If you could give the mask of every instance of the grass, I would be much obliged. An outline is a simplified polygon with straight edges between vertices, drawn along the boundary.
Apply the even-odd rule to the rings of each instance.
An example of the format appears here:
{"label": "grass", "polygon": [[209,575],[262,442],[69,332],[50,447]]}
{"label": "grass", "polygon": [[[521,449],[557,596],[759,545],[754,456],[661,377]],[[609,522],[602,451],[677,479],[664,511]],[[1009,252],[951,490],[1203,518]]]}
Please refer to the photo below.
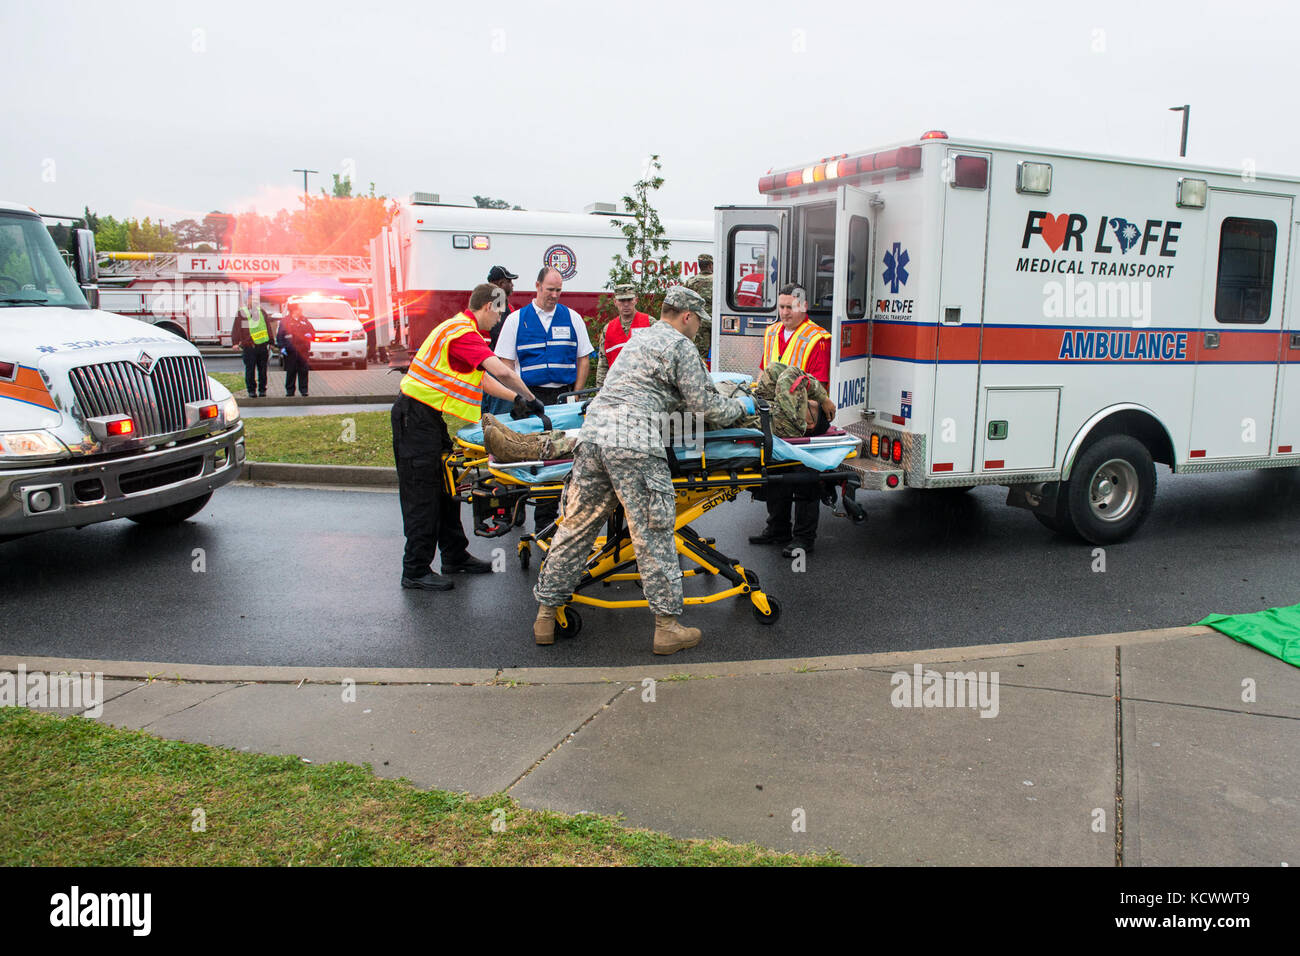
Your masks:
{"label": "grass", "polygon": [[[438,790],[419,791],[406,782],[376,778],[368,768],[341,763],[306,765],[297,757],[263,756],[156,738],[144,732],[115,729],[80,717],[62,717],[11,707],[0,708],[0,866],[470,865],[655,865],[730,866],[843,865],[839,855],[799,856],[720,841],[679,840],[654,832],[626,828],[610,817],[526,810],[503,793],[483,799]],[[198,808],[202,810],[205,829],[195,833]],[[502,832],[493,831],[494,820],[505,823]]]}
{"label": "grass", "polygon": [[209,371],[208,375],[227,388],[238,399],[246,394],[245,389],[246,383],[243,373],[229,372],[213,372]]}
{"label": "grass", "polygon": [[249,459],[258,462],[273,462],[394,467],[390,411],[385,410],[341,415],[313,415],[276,418],[244,418],[245,436]]}

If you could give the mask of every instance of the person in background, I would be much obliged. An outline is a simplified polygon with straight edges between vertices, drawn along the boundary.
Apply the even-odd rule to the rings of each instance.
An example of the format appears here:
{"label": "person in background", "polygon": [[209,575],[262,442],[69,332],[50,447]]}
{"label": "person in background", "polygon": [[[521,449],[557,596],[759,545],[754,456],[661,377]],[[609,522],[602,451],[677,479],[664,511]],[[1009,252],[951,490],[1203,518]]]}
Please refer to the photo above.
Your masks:
{"label": "person in background", "polygon": [[595,385],[600,388],[613,363],[635,329],[649,328],[651,321],[650,315],[636,310],[637,300],[635,286],[629,283],[616,286],[614,297],[619,316],[608,322],[601,333]]}
{"label": "person in background", "polygon": [[[704,298],[706,310],[711,317],[713,309],[713,256],[708,253],[702,253],[697,257],[698,273],[686,279],[682,284]],[[707,368],[711,370],[711,321],[702,322],[700,331],[696,338],[695,343]]]}
{"label": "person in background", "polygon": [[232,333],[232,347],[241,349],[245,372],[246,391],[249,398],[266,396],[269,356],[270,335],[266,315],[254,290],[250,286],[244,307],[240,307]]}
{"label": "person in background", "polygon": [[[517,366],[521,378],[544,404],[557,404],[560,394],[586,387],[592,348],[583,317],[560,303],[563,279],[558,270],[545,265],[538,274],[534,301],[504,319],[495,350],[497,355],[513,369]],[[559,509],[559,501],[539,501],[534,508],[534,534],[539,535],[556,520]]]}
{"label": "person in background", "polygon": [[308,397],[311,343],[314,337],[314,329],[303,316],[300,305],[290,304],[287,308],[287,313],[277,332],[277,344],[281,349],[286,377],[285,381],[286,397],[294,396],[296,388],[303,397]]}
{"label": "person in background", "polygon": [[[824,396],[829,410],[834,408],[825,392],[829,385],[831,334],[807,317],[807,300],[805,290],[789,283],[781,289],[777,299],[779,320],[765,330],[760,370],[779,363],[806,374],[820,384],[819,398]],[[783,557],[794,557],[795,549],[802,549],[805,554],[812,554],[817,531],[820,503],[820,482],[814,481],[796,484],[775,484],[766,489],[768,515],[765,529],[761,534],[748,537],[751,544],[784,544]],[[794,506],[794,522],[790,522],[792,502]]]}
{"label": "person in background", "polygon": [[[495,351],[502,326],[506,317],[512,312],[508,299],[514,290],[514,281],[519,277],[501,265],[491,267],[486,281],[500,290],[499,317],[490,330],[489,335],[490,346]],[[482,413],[499,417],[507,414],[512,410],[511,402],[498,397],[485,390],[483,400]]]}

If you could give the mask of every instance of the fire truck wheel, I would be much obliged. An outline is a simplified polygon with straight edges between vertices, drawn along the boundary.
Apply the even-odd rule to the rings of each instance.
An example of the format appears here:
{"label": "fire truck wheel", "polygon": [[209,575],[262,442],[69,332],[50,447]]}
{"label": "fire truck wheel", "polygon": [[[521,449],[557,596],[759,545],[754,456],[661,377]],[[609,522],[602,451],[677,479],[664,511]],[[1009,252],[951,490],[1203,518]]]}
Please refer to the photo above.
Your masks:
{"label": "fire truck wheel", "polygon": [[209,492],[200,497],[155,510],[127,517],[131,520],[144,526],[157,527],[168,526],[180,523],[198,513],[208,502],[213,493]]}
{"label": "fire truck wheel", "polygon": [[1122,541],[1132,535],[1145,519],[1155,495],[1156,478],[1153,460],[1147,448],[1135,438],[1125,435],[1112,435],[1101,439],[1086,449],[1075,463],[1072,476],[1064,490],[1067,505],[1066,514],[1078,535],[1093,544],[1104,544]]}

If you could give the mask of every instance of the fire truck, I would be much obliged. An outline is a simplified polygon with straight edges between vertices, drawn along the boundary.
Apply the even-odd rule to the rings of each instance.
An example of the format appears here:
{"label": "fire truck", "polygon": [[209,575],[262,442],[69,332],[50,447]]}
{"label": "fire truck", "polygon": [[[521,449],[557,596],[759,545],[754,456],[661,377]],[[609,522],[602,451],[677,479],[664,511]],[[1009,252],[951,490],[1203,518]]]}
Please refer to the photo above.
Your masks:
{"label": "fire truck", "polygon": [[1101,545],[1135,533],[1153,505],[1157,462],[1180,474],[1300,466],[1300,320],[1296,315],[1291,238],[1300,179],[1233,170],[955,139],[931,130],[917,140],[823,158],[803,166],[769,171],[757,184],[768,205],[717,208],[714,350],[719,370],[752,372],[759,366],[764,330],[776,319],[779,290],[792,283],[807,301],[809,317],[832,334],[831,393],[839,408],[836,423],[864,439],[864,455],[856,465],[863,489],[966,489],[979,485],[1006,485],[1009,504],[1029,509],[1046,527]]}
{"label": "fire truck", "polygon": [[[371,245],[376,336],[380,346],[401,342],[411,349],[418,348],[436,324],[466,308],[471,290],[485,281],[491,267],[499,264],[519,276],[509,306],[520,309],[534,298],[536,276],[543,265],[558,268],[565,284],[560,302],[587,318],[595,315],[600,294],[606,293],[613,256],[626,253],[626,239],[610,222],[626,218],[610,203],[591,203],[582,214],[481,208],[442,202],[439,194],[415,193]],[[666,262],[633,260],[633,273],[656,272],[663,266],[678,265],[681,279],[698,272],[697,255],[712,251],[712,225],[707,221],[665,220],[663,224],[671,244]]]}

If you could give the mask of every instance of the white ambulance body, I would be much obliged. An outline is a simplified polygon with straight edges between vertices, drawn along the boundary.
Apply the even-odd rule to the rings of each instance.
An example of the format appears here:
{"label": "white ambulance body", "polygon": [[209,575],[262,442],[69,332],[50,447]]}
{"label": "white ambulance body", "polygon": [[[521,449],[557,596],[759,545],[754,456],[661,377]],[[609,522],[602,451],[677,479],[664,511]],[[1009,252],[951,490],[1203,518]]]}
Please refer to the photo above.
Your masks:
{"label": "white ambulance body", "polygon": [[[777,290],[788,282],[806,289],[810,316],[832,333],[831,393],[839,408],[836,422],[868,441],[860,469],[863,488],[958,488],[984,484],[1008,485],[1008,503],[1030,508],[1047,526],[1099,543],[1121,540],[1137,530],[1156,492],[1153,460],[1179,473],[1300,466],[1300,364],[1300,330],[1290,268],[1298,179],[951,139],[936,130],[915,141],[764,175],[758,184],[770,205],[717,209],[714,350],[720,370],[753,371],[759,366],[763,331],[776,317]],[[761,303],[735,292],[756,257],[766,272]]]}
{"label": "white ambulance body", "polygon": [[[381,346],[400,341],[416,349],[436,324],[466,308],[472,288],[486,281],[490,269],[498,264],[519,276],[509,305],[518,310],[534,298],[536,277],[543,265],[554,265],[563,275],[562,303],[587,318],[595,314],[599,296],[606,293],[613,256],[626,253],[626,239],[614,223],[628,220],[608,204],[594,204],[586,214],[490,209],[440,203],[436,195],[418,193],[402,205],[391,225],[372,241],[371,252],[377,339]],[[712,251],[713,226],[706,220],[663,220],[669,242],[668,265],[678,264],[683,279],[698,272],[697,255]],[[659,270],[660,262],[632,260],[633,273]]]}

